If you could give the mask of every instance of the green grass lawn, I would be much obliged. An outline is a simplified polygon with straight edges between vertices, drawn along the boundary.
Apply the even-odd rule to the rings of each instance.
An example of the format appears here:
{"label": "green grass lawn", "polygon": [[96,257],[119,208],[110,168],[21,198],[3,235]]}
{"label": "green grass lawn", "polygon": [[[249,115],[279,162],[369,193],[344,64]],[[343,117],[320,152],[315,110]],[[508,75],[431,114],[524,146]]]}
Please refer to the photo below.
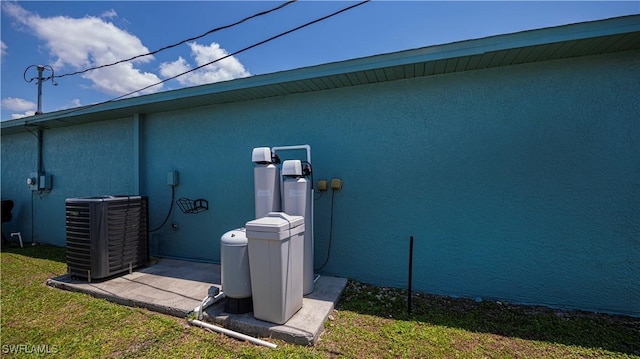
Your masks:
{"label": "green grass lawn", "polygon": [[473,301],[418,294],[414,294],[412,317],[406,314],[406,291],[374,287],[350,281],[336,310],[325,324],[325,331],[315,347],[302,347],[275,340],[269,340],[279,345],[275,350],[240,341],[187,324],[186,320],[156,313],[144,309],[125,307],[79,293],[68,292],[45,286],[45,279],[64,274],[66,270],[64,249],[43,245],[33,247],[11,248],[1,254],[1,357],[52,356],[68,358],[274,358],[323,358],[330,357],[367,358],[567,358],[640,358],[640,319],[575,312],[561,312],[539,307],[526,307],[490,302],[477,303]]}

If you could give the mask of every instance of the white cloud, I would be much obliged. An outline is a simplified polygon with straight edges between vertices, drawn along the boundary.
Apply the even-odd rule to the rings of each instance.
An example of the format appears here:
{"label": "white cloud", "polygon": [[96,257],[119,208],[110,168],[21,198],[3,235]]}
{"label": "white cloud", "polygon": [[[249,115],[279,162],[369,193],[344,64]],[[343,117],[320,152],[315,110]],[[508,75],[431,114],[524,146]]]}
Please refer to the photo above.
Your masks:
{"label": "white cloud", "polygon": [[2,5],[2,9],[9,15],[13,17],[22,23],[24,23],[26,18],[28,17],[28,11],[21,7],[15,3],[11,2],[3,2]]}
{"label": "white cloud", "polygon": [[[224,81],[251,75],[235,57],[231,56],[202,68],[189,73],[177,78],[177,81],[183,85],[190,86]],[[212,42],[209,46],[201,45],[196,42],[188,43],[197,67],[229,55],[225,49],[221,48],[219,44]],[[162,63],[160,66],[160,74],[166,78],[170,78],[193,68],[184,58],[180,57],[175,61]]]}
{"label": "white cloud", "polygon": [[11,114],[11,118],[13,119],[17,119],[25,117],[29,117],[35,115],[35,111],[27,111],[23,113],[15,113]]}
{"label": "white cloud", "polygon": [[[34,116],[37,105],[30,101],[19,98],[8,97],[1,100],[2,108],[7,109],[13,111],[17,111],[20,113],[12,113],[10,118],[15,119],[32,116]],[[81,104],[81,100],[77,98],[71,100],[66,104],[57,110],[61,110],[83,106]]]}
{"label": "white cloud", "polygon": [[[126,94],[159,82],[160,80],[154,73],[144,72],[134,68],[132,63],[123,63],[117,65],[90,72],[82,76],[93,81],[92,88],[104,93],[116,96]],[[144,90],[137,94],[145,94],[157,92],[163,85],[158,85]]]}
{"label": "white cloud", "polygon": [[1,104],[2,108],[7,109],[13,111],[17,111],[21,113],[12,113],[10,118],[14,119],[31,116],[34,116],[37,105],[30,101],[20,98],[7,97],[1,100]]}
{"label": "white cloud", "polygon": [[[2,2],[3,11],[34,32],[37,37],[45,41],[49,50],[55,61],[53,66],[59,73],[61,68],[70,67],[75,71],[95,66],[103,65],[149,52],[139,38],[117,27],[112,23],[97,17],[89,16],[82,18],[74,18],[63,16],[59,16],[44,18],[34,13],[29,12],[15,3],[9,2]],[[112,95],[123,95],[161,80],[154,74],[142,71],[134,65],[152,61],[154,56],[146,56],[127,63],[92,71],[81,75],[93,83],[92,87],[97,90]],[[147,93],[159,91],[163,85],[159,85],[143,92]],[[111,10],[104,13],[102,17],[109,17],[116,16],[115,11]]]}
{"label": "white cloud", "polygon": [[[38,14],[25,9],[15,2],[2,1],[2,10],[20,25],[43,41],[52,58],[51,62],[58,75],[97,66],[108,64],[149,52],[138,37],[118,27],[108,20],[119,16],[113,9],[103,12],[100,17],[86,16],[82,18],[73,18],[66,16],[42,17]],[[86,87],[114,96],[120,96],[154,84],[161,81],[157,74],[140,70],[140,65],[154,61],[154,56],[145,56],[132,61],[91,71],[80,75],[92,83]],[[184,87],[229,80],[251,75],[235,57],[230,57],[180,77],[176,79]],[[193,42],[188,44],[191,54],[191,60],[180,57],[174,61],[160,64],[158,73],[164,78],[169,78],[228,55],[228,52],[215,42],[206,46]],[[161,91],[164,85],[159,84],[137,94],[146,94]],[[6,47],[3,43],[3,54]]]}
{"label": "white cloud", "polygon": [[7,97],[1,100],[1,105],[2,107],[12,111],[22,111],[35,110],[37,105],[33,102],[20,98]]}
{"label": "white cloud", "polygon": [[107,18],[111,19],[117,17],[117,14],[115,10],[114,9],[110,9],[110,10],[104,12],[99,16],[102,18]]}
{"label": "white cloud", "polygon": [[160,64],[160,74],[166,78],[172,77],[188,71],[191,67],[184,58],[180,57],[176,61],[168,63],[167,62]]}
{"label": "white cloud", "polygon": [[0,55],[3,56],[6,54],[7,45],[2,41],[0,39]]}
{"label": "white cloud", "polygon": [[81,104],[81,100],[77,98],[72,100],[67,104],[67,108],[71,108],[83,106]]}

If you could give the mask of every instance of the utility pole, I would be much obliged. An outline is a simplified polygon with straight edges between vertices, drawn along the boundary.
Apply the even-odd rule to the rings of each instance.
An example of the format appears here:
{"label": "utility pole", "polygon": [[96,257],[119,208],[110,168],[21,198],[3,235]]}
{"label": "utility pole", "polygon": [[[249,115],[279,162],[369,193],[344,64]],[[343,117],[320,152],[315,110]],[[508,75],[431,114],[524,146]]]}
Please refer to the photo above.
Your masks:
{"label": "utility pole", "polygon": [[[37,79],[38,92],[37,97],[37,110],[34,115],[42,114],[42,83],[45,81],[50,80],[54,86],[58,85],[54,80],[54,71],[52,67],[48,65],[30,65],[25,71],[23,75],[24,80],[29,83]],[[26,75],[27,71],[32,67],[36,67],[38,73],[37,77],[32,78],[27,81]],[[51,71],[51,76],[44,78],[42,73],[46,70]]]}

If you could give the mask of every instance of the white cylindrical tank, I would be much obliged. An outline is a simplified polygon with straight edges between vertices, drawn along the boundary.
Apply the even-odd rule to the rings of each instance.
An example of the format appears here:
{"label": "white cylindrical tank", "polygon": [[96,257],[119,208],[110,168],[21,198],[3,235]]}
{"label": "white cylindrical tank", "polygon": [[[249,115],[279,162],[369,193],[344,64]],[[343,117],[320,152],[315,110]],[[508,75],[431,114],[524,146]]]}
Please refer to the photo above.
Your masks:
{"label": "white cylindrical tank", "polygon": [[273,164],[258,164],[254,169],[254,183],[255,205],[255,218],[261,218],[272,212],[278,212],[281,210],[280,199],[280,176],[278,167]]}
{"label": "white cylindrical tank", "polygon": [[311,197],[312,193],[310,181],[300,175],[302,175],[301,164],[299,160],[291,160],[283,162],[283,176],[285,176],[283,183],[283,210],[287,215],[303,216],[305,221],[304,246],[303,271],[303,294],[306,295],[314,291],[314,252],[313,229],[313,221],[311,209],[312,202]]}
{"label": "white cylindrical tank", "polygon": [[221,279],[222,289],[226,297],[239,299],[252,297],[248,249],[248,243],[245,228],[240,228],[226,233],[221,237]]}
{"label": "white cylindrical tank", "polygon": [[252,156],[252,160],[256,165],[254,168],[254,186],[255,208],[255,218],[261,218],[272,212],[279,212],[281,209],[280,186],[280,174],[279,169],[276,165],[272,163],[271,150],[267,147],[253,148]]}

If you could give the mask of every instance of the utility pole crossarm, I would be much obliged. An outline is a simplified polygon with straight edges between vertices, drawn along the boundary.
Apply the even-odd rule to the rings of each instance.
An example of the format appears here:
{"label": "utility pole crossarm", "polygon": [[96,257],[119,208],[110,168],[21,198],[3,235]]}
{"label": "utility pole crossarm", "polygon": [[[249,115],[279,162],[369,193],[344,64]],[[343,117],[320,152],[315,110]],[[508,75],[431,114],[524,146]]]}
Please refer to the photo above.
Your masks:
{"label": "utility pole crossarm", "polygon": [[[25,71],[23,75],[24,80],[29,83],[37,79],[38,92],[37,97],[37,110],[34,115],[42,114],[42,83],[50,79],[53,85],[57,87],[57,83],[54,80],[54,71],[52,67],[48,65],[30,65]],[[36,67],[38,73],[37,77],[32,78],[28,80],[26,78],[26,74],[28,70],[33,67]],[[51,71],[51,77],[43,77],[43,72],[46,70]]]}

